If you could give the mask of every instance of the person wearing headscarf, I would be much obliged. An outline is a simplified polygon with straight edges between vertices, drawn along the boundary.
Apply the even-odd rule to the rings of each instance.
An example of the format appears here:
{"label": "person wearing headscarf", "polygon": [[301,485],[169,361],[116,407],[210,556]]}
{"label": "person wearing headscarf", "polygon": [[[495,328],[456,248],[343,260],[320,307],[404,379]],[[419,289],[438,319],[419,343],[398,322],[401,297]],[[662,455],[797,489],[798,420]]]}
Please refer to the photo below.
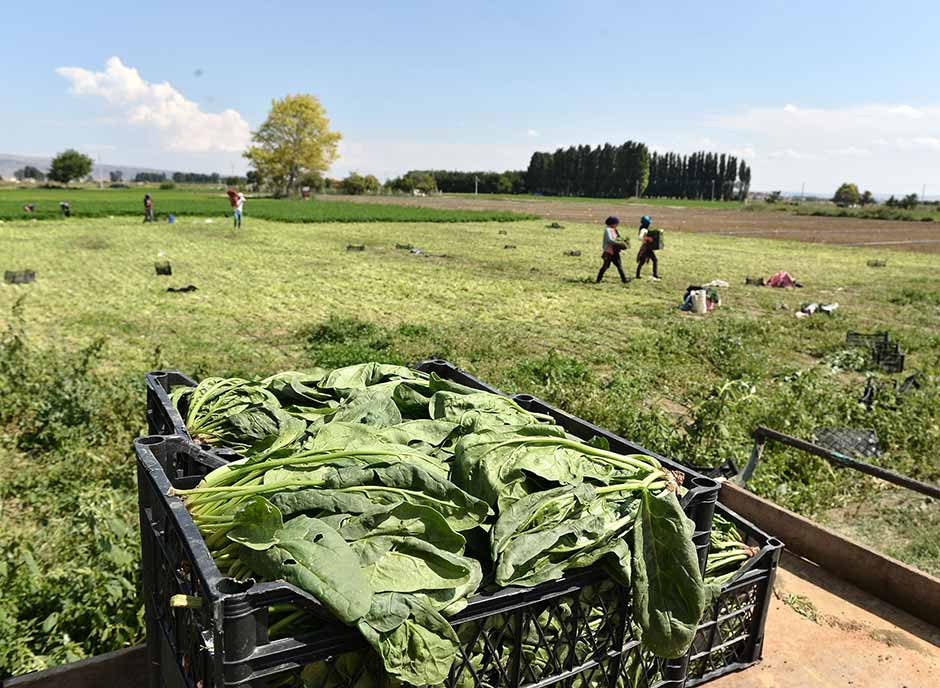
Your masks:
{"label": "person wearing headscarf", "polygon": [[144,222],[154,222],[153,205],[153,201],[151,196],[148,192],[144,197],[144,205],[145,213]]}
{"label": "person wearing headscarf", "polygon": [[611,216],[606,219],[602,247],[602,253],[601,257],[603,262],[596,279],[596,283],[600,283],[606,271],[611,264],[615,265],[623,283],[627,283],[629,281],[623,270],[620,256],[620,252],[627,247],[627,243],[619,233],[617,228],[620,222],[618,217]]}
{"label": "person wearing headscarf", "polygon": [[640,246],[636,259],[637,265],[636,274],[636,278],[640,280],[642,267],[648,262],[652,262],[652,269],[653,273],[650,279],[655,281],[659,281],[657,257],[653,248],[653,238],[647,234],[652,224],[652,217],[644,215],[641,219],[638,235]]}

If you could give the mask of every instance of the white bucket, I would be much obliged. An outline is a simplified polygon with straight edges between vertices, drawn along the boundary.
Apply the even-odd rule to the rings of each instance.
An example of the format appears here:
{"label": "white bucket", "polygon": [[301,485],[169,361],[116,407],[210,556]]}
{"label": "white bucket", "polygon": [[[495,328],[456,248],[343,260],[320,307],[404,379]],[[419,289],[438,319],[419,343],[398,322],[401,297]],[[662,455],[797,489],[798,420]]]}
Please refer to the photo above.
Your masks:
{"label": "white bucket", "polygon": [[707,295],[705,290],[695,290],[691,292],[692,313],[701,314],[707,314]]}

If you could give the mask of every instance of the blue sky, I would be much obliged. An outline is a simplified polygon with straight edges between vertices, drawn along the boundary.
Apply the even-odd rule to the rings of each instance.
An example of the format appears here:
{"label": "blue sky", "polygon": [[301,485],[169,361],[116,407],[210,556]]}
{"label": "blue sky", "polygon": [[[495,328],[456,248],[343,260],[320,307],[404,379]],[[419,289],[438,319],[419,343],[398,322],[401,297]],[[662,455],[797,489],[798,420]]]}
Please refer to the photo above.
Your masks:
{"label": "blue sky", "polygon": [[0,153],[49,154],[73,145],[111,164],[149,165],[173,170],[244,171],[238,151],[265,116],[272,98],[303,91],[318,96],[344,140],[334,175],[354,170],[386,177],[410,168],[524,169],[532,152],[570,145],[641,140],[660,150],[712,150],[734,152],[752,162],[755,189],[830,191],[846,179],[879,193],[940,192],[940,111],[936,71],[940,56],[940,13],[932,3],[832,2],[541,2],[508,3],[152,3],[43,3],[42,12],[4,12],[4,39],[0,44],[4,106],[0,110]]}

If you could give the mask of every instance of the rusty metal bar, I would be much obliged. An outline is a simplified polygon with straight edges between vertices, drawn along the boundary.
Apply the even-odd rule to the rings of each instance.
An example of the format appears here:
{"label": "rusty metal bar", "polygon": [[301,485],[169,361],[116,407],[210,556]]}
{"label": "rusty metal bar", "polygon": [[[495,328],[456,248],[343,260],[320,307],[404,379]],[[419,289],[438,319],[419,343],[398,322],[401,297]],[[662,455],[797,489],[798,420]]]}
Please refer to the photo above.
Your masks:
{"label": "rusty metal bar", "polygon": [[836,463],[934,498],[940,499],[940,486],[922,482],[890,470],[874,466],[820,446],[759,425],[754,432],[756,444],[750,460],[742,475],[745,484],[755,469],[765,442],[771,440],[785,444]]}

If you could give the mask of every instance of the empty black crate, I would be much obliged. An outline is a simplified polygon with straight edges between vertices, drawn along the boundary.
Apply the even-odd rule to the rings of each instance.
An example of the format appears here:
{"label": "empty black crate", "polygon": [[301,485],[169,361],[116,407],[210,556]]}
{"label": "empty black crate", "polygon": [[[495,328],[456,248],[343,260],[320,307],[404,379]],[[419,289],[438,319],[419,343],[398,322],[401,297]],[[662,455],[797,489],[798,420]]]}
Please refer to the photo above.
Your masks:
{"label": "empty black crate", "polygon": [[34,270],[25,270],[21,271],[4,271],[4,282],[11,284],[24,284],[34,282],[36,274]]}
{"label": "empty black crate", "polygon": [[784,546],[782,542],[770,536],[719,503],[716,508],[717,514],[734,524],[746,544],[759,548],[759,552],[754,556],[727,582],[722,585],[720,595],[707,610],[699,626],[690,651],[687,687],[696,686],[725,674],[747,668],[761,659],[765,624],[780,556]]}
{"label": "empty black crate", "polygon": [[[148,436],[134,442],[137,453],[144,596],[146,611],[148,654],[153,671],[151,685],[158,686],[301,686],[301,674],[331,688],[355,687],[355,675],[345,670],[351,653],[365,651],[365,644],[356,630],[336,623],[314,597],[287,583],[241,583],[222,576],[182,501],[171,490],[194,486],[203,475],[226,462],[182,437]],[[507,588],[473,597],[465,610],[450,620],[462,641],[460,654],[445,685],[449,688],[476,686],[615,686],[622,680],[633,686],[682,688],[685,665],[649,657],[642,649],[632,626],[629,592],[612,582],[600,569],[588,569],[533,588]],[[310,613],[304,635],[269,640],[269,606],[287,603]],[[189,602],[184,606],[170,601],[181,597]]]}
{"label": "empty black crate", "polygon": [[849,331],[846,336],[846,344],[852,346],[865,346],[874,349],[888,345],[889,340],[889,336],[887,332],[882,332],[870,334],[861,333]]}

